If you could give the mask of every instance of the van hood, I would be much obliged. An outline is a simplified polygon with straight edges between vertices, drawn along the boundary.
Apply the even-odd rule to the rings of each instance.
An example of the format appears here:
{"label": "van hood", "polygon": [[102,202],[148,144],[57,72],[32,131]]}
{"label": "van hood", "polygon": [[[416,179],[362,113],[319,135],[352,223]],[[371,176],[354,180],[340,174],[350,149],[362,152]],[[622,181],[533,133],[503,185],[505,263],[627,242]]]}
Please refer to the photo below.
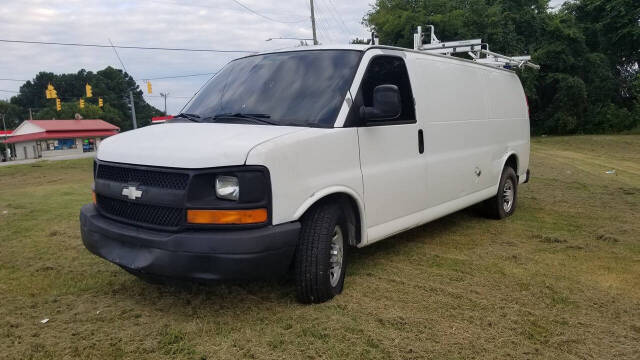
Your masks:
{"label": "van hood", "polygon": [[278,137],[303,130],[306,128],[281,126],[238,124],[211,123],[170,123],[149,126],[126,132],[107,138],[100,143],[97,155],[98,160],[113,162],[141,165],[182,168],[204,168],[224,166],[243,165],[251,149],[257,145]]}

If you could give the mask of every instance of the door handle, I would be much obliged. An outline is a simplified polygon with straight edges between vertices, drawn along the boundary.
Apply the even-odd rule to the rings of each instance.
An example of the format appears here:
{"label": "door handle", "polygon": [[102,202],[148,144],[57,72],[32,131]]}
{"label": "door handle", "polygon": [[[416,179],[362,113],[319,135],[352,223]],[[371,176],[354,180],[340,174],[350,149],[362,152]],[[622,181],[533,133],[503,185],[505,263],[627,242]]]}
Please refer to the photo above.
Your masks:
{"label": "door handle", "polygon": [[420,129],[418,131],[418,143],[419,153],[422,154],[424,153],[424,140],[423,131],[424,130]]}

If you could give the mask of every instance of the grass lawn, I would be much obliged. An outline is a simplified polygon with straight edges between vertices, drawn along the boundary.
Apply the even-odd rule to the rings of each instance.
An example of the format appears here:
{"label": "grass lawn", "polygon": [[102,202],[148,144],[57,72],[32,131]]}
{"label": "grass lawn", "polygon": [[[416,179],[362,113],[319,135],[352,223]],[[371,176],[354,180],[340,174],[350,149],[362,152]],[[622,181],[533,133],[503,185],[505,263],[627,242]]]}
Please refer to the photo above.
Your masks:
{"label": "grass lawn", "polygon": [[[640,359],[640,135],[534,138],[530,183],[521,187],[517,214],[504,221],[486,220],[468,209],[352,253],[344,293],[326,304],[307,306],[296,304],[292,281],[245,283],[174,287],[149,285],[86,251],[80,240],[78,217],[80,205],[90,202],[91,163],[89,159],[0,167],[0,359],[100,358],[149,359],[325,358],[330,359],[503,358],[606,359]],[[616,175],[604,173],[615,168]]]}

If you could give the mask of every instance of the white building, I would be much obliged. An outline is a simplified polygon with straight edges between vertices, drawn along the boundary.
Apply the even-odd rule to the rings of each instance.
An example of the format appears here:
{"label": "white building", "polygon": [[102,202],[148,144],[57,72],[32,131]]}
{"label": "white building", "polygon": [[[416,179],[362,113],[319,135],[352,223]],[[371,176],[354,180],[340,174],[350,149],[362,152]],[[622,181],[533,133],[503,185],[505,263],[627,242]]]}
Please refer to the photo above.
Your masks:
{"label": "white building", "polygon": [[99,119],[86,120],[26,120],[15,129],[12,134],[5,142],[11,151],[11,160],[33,159],[95,151],[103,138],[119,133],[118,127]]}

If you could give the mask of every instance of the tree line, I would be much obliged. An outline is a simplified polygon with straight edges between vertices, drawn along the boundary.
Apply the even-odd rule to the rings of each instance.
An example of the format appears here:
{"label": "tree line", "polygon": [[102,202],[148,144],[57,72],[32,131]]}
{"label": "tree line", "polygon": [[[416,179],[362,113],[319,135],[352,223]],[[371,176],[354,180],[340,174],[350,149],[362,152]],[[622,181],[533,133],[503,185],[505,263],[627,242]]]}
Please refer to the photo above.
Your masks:
{"label": "tree line", "polygon": [[[19,93],[8,101],[0,101],[0,113],[4,113],[7,129],[13,129],[30,116],[29,111],[31,108],[33,119],[75,119],[75,114],[79,114],[86,119],[102,119],[119,127],[123,131],[131,129],[132,125],[129,103],[129,90],[132,89],[138,127],[150,124],[151,117],[163,115],[161,111],[147,103],[143,97],[143,92],[132,77],[121,70],[109,66],[104,69],[96,72],[81,70],[76,73],[56,74],[49,72],[40,72],[31,80],[24,83],[19,89]],[[62,104],[62,110],[57,112],[55,99],[47,99],[44,94],[48,84],[53,84]],[[89,98],[85,97],[85,84],[91,84],[93,91],[93,97]],[[85,107],[80,109],[79,98],[85,98]],[[103,100],[104,105],[101,109],[97,103],[100,96]]]}
{"label": "tree line", "polygon": [[442,41],[481,38],[489,44],[491,50],[508,55],[531,55],[535,63],[541,65],[541,70],[517,70],[530,103],[532,134],[566,134],[619,132],[638,128],[640,122],[640,2],[636,0],[575,0],[566,2],[557,10],[550,9],[548,0],[377,0],[362,21],[379,35],[381,44],[412,48],[415,29],[420,25],[435,25],[438,36]]}

